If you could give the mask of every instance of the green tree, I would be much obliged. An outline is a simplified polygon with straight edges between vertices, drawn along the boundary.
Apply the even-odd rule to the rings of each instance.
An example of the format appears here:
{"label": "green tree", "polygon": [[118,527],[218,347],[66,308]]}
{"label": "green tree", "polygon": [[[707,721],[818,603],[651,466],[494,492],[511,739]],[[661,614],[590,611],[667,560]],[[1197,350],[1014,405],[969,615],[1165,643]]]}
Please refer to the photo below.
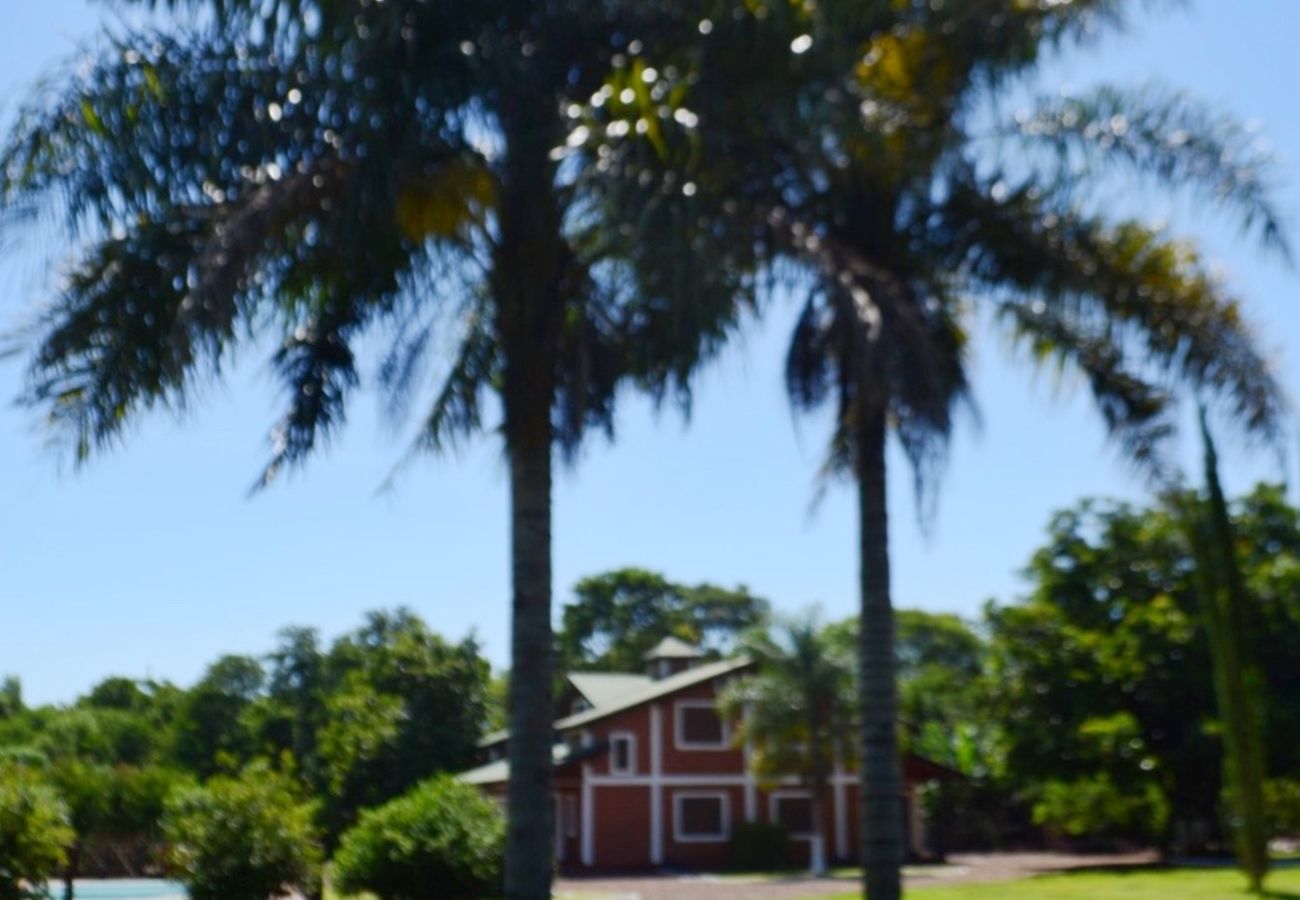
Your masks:
{"label": "green tree", "polygon": [[66,848],[74,841],[74,834],[68,823],[67,811],[53,788],[39,780],[33,771],[19,766],[0,764],[0,900],[44,900],[48,899],[47,882],[60,872],[66,861]]}
{"label": "green tree", "polygon": [[72,900],[75,895],[74,881],[81,873],[82,859],[86,844],[109,828],[113,775],[111,769],[101,764],[85,763],[74,758],[65,760],[53,766],[49,774],[50,780],[64,802],[68,815],[68,821],[75,836],[68,849],[63,875],[64,885],[64,900]]}
{"label": "green tree", "polygon": [[[203,382],[227,367],[238,344],[275,345],[273,364],[286,389],[288,409],[273,434],[274,452],[261,481],[304,459],[340,426],[364,364],[360,346],[388,345],[378,378],[400,412],[434,383],[415,449],[437,450],[486,426],[501,434],[509,471],[513,670],[511,685],[508,896],[536,900],[549,896],[552,636],[551,485],[556,453],[571,461],[589,430],[610,432],[618,388],[636,385],[685,401],[696,362],[716,348],[734,318],[737,289],[748,284],[745,269],[725,263],[739,252],[682,209],[690,198],[673,189],[648,198],[633,217],[612,222],[585,175],[601,173],[578,156],[564,159],[572,111],[656,20],[655,4],[535,2],[429,3],[418,0],[137,0],[141,5],[200,11],[194,17],[159,18],[163,30],[115,33],[93,60],[48,85],[27,104],[0,152],[0,200],[18,228],[37,210],[61,219],[77,257],[30,337],[34,345],[26,400],[39,407],[79,460],[116,441],[145,410],[186,405]],[[421,363],[441,347],[454,347],[432,379]]]}
{"label": "green tree", "polygon": [[1206,498],[1199,508],[1185,509],[1183,519],[1192,554],[1211,655],[1218,712],[1223,726],[1224,770],[1229,799],[1226,827],[1233,841],[1238,863],[1247,876],[1252,893],[1261,893],[1269,867],[1267,817],[1264,794],[1267,767],[1262,715],[1263,683],[1254,646],[1259,617],[1256,611],[1256,599],[1247,590],[1237,550],[1237,540],[1219,480],[1216,451],[1202,406],[1199,417],[1203,442]]}
{"label": "green tree", "polygon": [[207,777],[233,764],[247,762],[255,753],[255,742],[246,714],[261,695],[265,677],[261,664],[253,657],[226,655],[210,665],[199,682],[184,695],[177,710],[171,733],[171,755],[184,767],[202,777]]}
{"label": "green tree", "polygon": [[370,892],[382,900],[479,900],[500,895],[505,832],[504,822],[496,805],[474,788],[446,775],[423,783],[401,797],[363,813],[357,825],[345,834],[335,858],[333,871],[337,888],[348,893]]}
{"label": "green tree", "polygon": [[860,676],[864,888],[874,900],[895,900],[901,892],[903,840],[886,492],[886,450],[892,435],[912,464],[919,488],[929,488],[942,463],[958,410],[969,394],[965,363],[974,309],[1005,330],[1035,363],[1081,371],[1111,433],[1131,458],[1156,468],[1175,419],[1174,386],[1191,385],[1215,397],[1228,418],[1274,438],[1281,409],[1278,391],[1234,301],[1188,244],[1102,207],[1099,191],[1127,179],[1206,197],[1275,247],[1285,249],[1279,217],[1268,194],[1269,165],[1237,124],[1174,92],[1101,89],[1069,97],[1052,94],[1010,123],[999,119],[1010,84],[1023,85],[1053,50],[1121,22],[1132,4],[1111,0],[866,3],[849,0],[796,4],[770,0],[710,18],[702,45],[677,58],[635,62],[678,74],[669,90],[680,90],[691,114],[654,130],[636,127],[651,101],[627,108],[604,102],[590,105],[581,138],[600,149],[631,195],[665,170],[680,173],[702,210],[718,210],[734,238],[785,261],[803,305],[786,358],[789,394],[797,410],[833,409],[834,425],[825,472],[849,476],[857,487],[861,599]]}
{"label": "green tree", "polygon": [[169,846],[168,866],[194,900],[266,900],[289,895],[294,887],[312,895],[320,883],[322,856],[315,832],[312,807],[302,802],[292,781],[263,766],[251,767],[238,776],[215,776],[204,785],[175,792],[168,800],[163,826]]}
{"label": "green tree", "polygon": [[849,758],[855,726],[853,711],[855,695],[852,654],[821,626],[815,613],[801,618],[778,622],[771,632],[753,632],[744,642],[745,650],[755,664],[755,673],[730,682],[719,701],[723,714],[739,722],[734,738],[752,747],[751,763],[758,775],[773,779],[795,774],[808,786],[814,835],[809,865],[814,875],[824,875],[827,868],[824,828],[827,791],[836,760]]}
{"label": "green tree", "polygon": [[583,670],[637,672],[644,668],[645,654],[665,637],[674,636],[701,647],[705,652],[722,655],[734,648],[741,633],[761,624],[768,614],[768,603],[742,586],[730,589],[710,584],[688,585],[668,581],[662,574],[638,568],[625,568],[584,578],[574,586],[574,600],[564,607],[557,643],[562,672]]}

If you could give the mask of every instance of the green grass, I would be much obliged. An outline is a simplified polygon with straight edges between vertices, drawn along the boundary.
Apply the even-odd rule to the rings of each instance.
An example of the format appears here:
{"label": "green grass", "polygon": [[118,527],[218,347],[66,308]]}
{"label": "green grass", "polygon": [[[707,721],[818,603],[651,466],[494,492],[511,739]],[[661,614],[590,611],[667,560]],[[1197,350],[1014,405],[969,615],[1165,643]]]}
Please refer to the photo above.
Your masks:
{"label": "green grass", "polygon": [[[1231,900],[1248,900],[1253,897],[1246,889],[1244,877],[1233,869],[1181,869],[1153,870],[1147,869],[1128,872],[1070,873],[1034,877],[1011,882],[954,886],[916,886],[909,889],[908,894],[922,900]],[[1266,893],[1261,896],[1270,900],[1300,900],[1300,869],[1286,869],[1274,872],[1268,879]],[[849,892],[817,900],[855,900],[860,894]]]}

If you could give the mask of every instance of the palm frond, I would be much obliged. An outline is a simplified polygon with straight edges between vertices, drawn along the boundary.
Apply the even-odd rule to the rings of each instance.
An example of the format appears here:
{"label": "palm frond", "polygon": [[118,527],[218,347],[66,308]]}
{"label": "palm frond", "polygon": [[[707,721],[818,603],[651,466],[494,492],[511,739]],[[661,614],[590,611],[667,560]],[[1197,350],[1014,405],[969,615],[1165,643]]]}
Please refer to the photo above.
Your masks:
{"label": "palm frond", "polygon": [[1055,165],[1055,180],[1104,177],[1108,167],[1121,167],[1140,177],[1152,178],[1172,190],[1190,190],[1239,217],[1243,230],[1257,234],[1265,246],[1290,256],[1285,220],[1276,203],[1277,163],[1257,134],[1231,116],[1215,110],[1184,93],[1153,85],[1133,91],[1105,85],[1076,96],[1041,98],[1015,121],[1014,131],[1034,145],[1047,148]]}

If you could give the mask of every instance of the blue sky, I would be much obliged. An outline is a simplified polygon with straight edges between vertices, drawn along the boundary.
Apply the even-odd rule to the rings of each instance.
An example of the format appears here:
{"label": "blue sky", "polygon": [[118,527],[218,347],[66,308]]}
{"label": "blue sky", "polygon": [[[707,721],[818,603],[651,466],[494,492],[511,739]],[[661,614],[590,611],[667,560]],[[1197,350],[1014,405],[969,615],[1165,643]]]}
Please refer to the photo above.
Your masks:
{"label": "blue sky", "polygon": [[[253,350],[181,420],[163,414],[142,420],[126,445],[74,473],[45,448],[32,415],[9,404],[21,385],[21,365],[0,362],[0,673],[19,674],[31,702],[67,701],[109,673],[190,682],[221,652],[266,652],[283,624],[312,625],[330,637],[354,626],[367,609],[407,604],[450,637],[477,632],[494,664],[505,664],[508,598],[505,470],[496,441],[486,436],[455,457],[419,461],[388,495],[376,491],[404,450],[411,431],[380,416],[372,395],[360,394],[344,434],[317,460],[255,498],[245,493],[269,451],[265,436],[276,415],[276,391],[263,354]],[[593,442],[574,471],[559,474],[555,495],[555,588],[560,603],[580,576],[623,565],[650,566],[680,580],[746,584],[787,610],[818,602],[830,616],[849,615],[855,605],[856,533],[851,490],[834,487],[815,510],[810,506],[825,433],[816,421],[794,422],[781,390],[780,365],[792,311],[780,309],[748,332],[701,381],[691,423],[633,397],[621,408],[617,443]],[[984,335],[972,364],[982,426],[966,422],[957,436],[934,523],[925,535],[916,526],[909,471],[896,457],[891,481],[896,604],[975,615],[986,598],[1011,599],[1023,588],[1017,573],[1041,537],[1050,513],[1089,494],[1142,499],[1145,485],[1117,458],[1079,387],[1012,367],[998,337]],[[1204,1],[1139,23],[1132,33],[1062,60],[1045,76],[1044,87],[1158,80],[1183,86],[1259,124],[1284,161],[1280,202],[1293,223],[1300,222],[1300,53],[1300,5],[1291,0]],[[1139,209],[1200,237],[1242,295],[1290,395],[1296,394],[1300,277],[1197,210],[1141,198]],[[107,7],[78,0],[9,4],[0,38],[0,100],[8,111],[32,81],[95,30]],[[44,276],[31,259],[0,251],[0,329],[19,323],[41,301]],[[1239,490],[1259,475],[1281,476],[1276,465],[1229,452],[1227,482]]]}

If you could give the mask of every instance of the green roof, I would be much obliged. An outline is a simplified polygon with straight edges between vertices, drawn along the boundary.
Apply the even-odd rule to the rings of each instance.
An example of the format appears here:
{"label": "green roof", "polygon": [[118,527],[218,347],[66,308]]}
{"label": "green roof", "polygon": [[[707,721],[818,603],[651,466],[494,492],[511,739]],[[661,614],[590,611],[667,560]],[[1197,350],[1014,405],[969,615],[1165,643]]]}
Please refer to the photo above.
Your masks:
{"label": "green roof", "polygon": [[568,679],[575,689],[595,708],[601,708],[616,702],[622,697],[630,693],[644,689],[652,680],[649,676],[625,673],[578,672],[570,674]]}
{"label": "green roof", "polygon": [[700,650],[695,646],[673,636],[669,636],[660,641],[655,647],[645,654],[645,660],[668,659],[697,659],[703,656]]}

